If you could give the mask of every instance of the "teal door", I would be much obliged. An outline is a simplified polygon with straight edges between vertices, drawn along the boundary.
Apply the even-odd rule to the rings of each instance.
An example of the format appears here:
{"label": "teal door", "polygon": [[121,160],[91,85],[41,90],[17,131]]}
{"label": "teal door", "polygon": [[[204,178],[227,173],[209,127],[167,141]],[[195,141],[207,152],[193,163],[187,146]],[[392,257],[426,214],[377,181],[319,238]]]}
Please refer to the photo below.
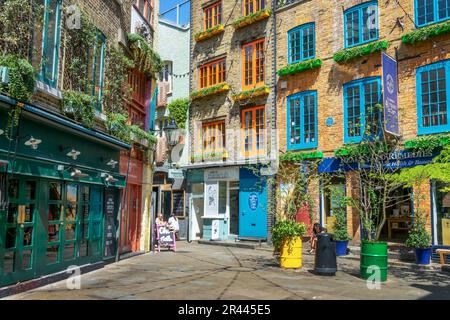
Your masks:
{"label": "teal door", "polygon": [[239,211],[240,213],[239,220],[239,236],[242,237],[267,238],[267,183],[265,178],[258,176],[250,170],[245,168],[241,168],[240,173]]}
{"label": "teal door", "polygon": [[0,245],[0,284],[4,285],[6,284],[18,282],[33,278],[36,274],[38,245],[37,244],[37,228],[41,223],[38,209],[39,181],[30,179],[10,179],[8,189],[9,203],[6,211],[3,212],[0,227],[1,240]]}

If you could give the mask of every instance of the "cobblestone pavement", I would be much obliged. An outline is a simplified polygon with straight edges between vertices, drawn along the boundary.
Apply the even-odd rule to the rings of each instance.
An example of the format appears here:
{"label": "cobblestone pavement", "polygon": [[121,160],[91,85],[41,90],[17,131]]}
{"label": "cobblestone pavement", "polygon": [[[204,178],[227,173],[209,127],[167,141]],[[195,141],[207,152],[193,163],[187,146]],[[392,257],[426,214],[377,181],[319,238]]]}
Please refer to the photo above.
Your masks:
{"label": "cobblestone pavement", "polygon": [[316,275],[311,271],[314,267],[313,256],[304,254],[304,267],[299,270],[284,270],[279,268],[270,251],[233,248],[194,244],[180,243],[176,253],[164,251],[158,254],[147,254],[123,260],[82,276],[80,290],[67,290],[66,281],[60,282],[7,298],[6,299],[133,299],[171,300],[178,299],[202,300],[221,299],[246,299],[250,300],[261,299],[450,299],[450,274],[445,272],[402,267],[390,267],[388,281],[382,284],[380,290],[369,290],[365,282],[359,278],[359,261],[341,258],[337,261],[339,270],[333,278]]}

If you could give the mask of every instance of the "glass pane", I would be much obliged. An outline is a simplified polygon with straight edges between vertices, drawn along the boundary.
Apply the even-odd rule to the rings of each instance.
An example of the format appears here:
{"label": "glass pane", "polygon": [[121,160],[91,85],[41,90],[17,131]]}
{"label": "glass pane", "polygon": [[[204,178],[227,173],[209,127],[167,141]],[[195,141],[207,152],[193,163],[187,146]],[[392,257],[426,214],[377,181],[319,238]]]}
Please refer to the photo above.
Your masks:
{"label": "glass pane", "polygon": [[67,188],[67,193],[66,198],[67,202],[78,202],[78,186],[76,185],[68,185]]}
{"label": "glass pane", "polygon": [[82,205],[81,207],[82,217],[83,215],[83,220],[85,221],[89,220],[90,212],[90,206],[88,205]]}
{"label": "glass pane", "polygon": [[224,214],[226,213],[227,199],[227,183],[226,181],[223,181],[219,182],[219,214]]}
{"label": "glass pane", "polygon": [[61,219],[62,205],[56,204],[51,204],[49,205],[48,214],[48,219],[49,221],[53,221],[60,220]]}
{"label": "glass pane", "polygon": [[92,224],[92,236],[93,238],[97,238],[101,237],[101,224],[98,222],[96,222]]}
{"label": "glass pane", "polygon": [[10,180],[9,183],[8,193],[10,200],[13,199],[18,199],[19,197],[19,180],[13,179],[15,180]]}
{"label": "glass pane", "polygon": [[32,267],[32,251],[31,249],[29,250],[24,250],[22,254],[22,269],[24,270],[31,269]]}
{"label": "glass pane", "polygon": [[62,188],[60,183],[50,183],[49,186],[49,200],[54,201],[58,201],[62,200]]}
{"label": "glass pane", "polygon": [[81,189],[81,200],[84,202],[89,202],[90,200],[90,188],[86,186],[82,186]]}
{"label": "glass pane", "polygon": [[4,263],[3,267],[4,271],[3,272],[5,275],[10,273],[14,272],[14,268],[15,260],[16,255],[14,251],[10,251],[12,252],[5,252],[4,256],[4,260],[3,263]]}
{"label": "glass pane", "polygon": [[14,248],[16,245],[16,241],[17,229],[15,228],[8,228],[6,232],[6,236],[5,247],[7,249]]}
{"label": "glass pane", "polygon": [[7,216],[7,223],[12,224],[17,223],[18,212],[18,208],[17,204],[9,204],[9,206]]}
{"label": "glass pane", "polygon": [[63,253],[64,260],[70,260],[75,258],[75,243],[69,243],[64,246],[64,255]]}
{"label": "glass pane", "polygon": [[65,209],[66,215],[66,221],[75,221],[77,216],[77,205],[75,204],[67,204],[66,211]]}
{"label": "glass pane", "polygon": [[45,9],[48,13],[48,22],[46,32],[47,39],[46,48],[46,55],[47,56],[43,57],[46,73],[45,71],[45,77],[50,80],[54,80],[54,64],[57,42],[56,35],[57,21],[57,0],[49,0],[49,6]]}
{"label": "glass pane", "polygon": [[101,217],[102,215],[102,205],[100,204],[96,205],[92,205],[91,208],[91,215],[93,219],[97,219]]}
{"label": "glass pane", "polygon": [[49,264],[54,263],[59,261],[58,256],[59,249],[59,245],[54,245],[56,246],[51,246],[47,247],[46,257],[47,259],[47,264]]}
{"label": "glass pane", "polygon": [[35,207],[34,204],[30,204],[25,207],[25,223],[33,222],[34,214]]}
{"label": "glass pane", "polygon": [[31,246],[33,243],[33,227],[28,227],[24,229],[23,244],[23,246]]}
{"label": "glass pane", "polygon": [[27,181],[25,184],[25,195],[27,200],[35,200],[36,196],[36,182],[34,181]]}
{"label": "glass pane", "polygon": [[65,240],[75,240],[76,238],[76,224],[67,224],[65,227]]}
{"label": "glass pane", "polygon": [[88,241],[84,240],[80,242],[79,253],[81,258],[82,257],[86,257],[88,254]]}
{"label": "glass pane", "polygon": [[84,239],[88,239],[89,237],[89,225],[90,224],[86,223],[84,225],[83,223],[82,230],[82,238]]}
{"label": "glass pane", "polygon": [[48,242],[55,242],[59,241],[59,232],[60,228],[59,224],[55,224],[53,225],[49,225],[48,228]]}

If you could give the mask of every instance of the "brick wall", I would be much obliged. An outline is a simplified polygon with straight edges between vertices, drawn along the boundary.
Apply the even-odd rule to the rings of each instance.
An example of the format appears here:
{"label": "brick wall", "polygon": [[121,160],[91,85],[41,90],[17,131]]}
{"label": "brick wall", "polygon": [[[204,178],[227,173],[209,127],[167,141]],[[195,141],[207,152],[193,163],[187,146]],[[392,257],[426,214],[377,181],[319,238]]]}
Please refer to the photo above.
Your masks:
{"label": "brick wall", "polygon": [[[239,135],[234,139],[234,132],[239,132],[241,125],[241,110],[246,107],[266,105],[266,128],[270,128],[271,113],[272,109],[270,103],[273,92],[267,97],[256,99],[256,98],[244,105],[232,100],[232,94],[240,92],[242,88],[242,45],[249,42],[265,37],[266,58],[265,63],[265,84],[271,87],[272,71],[271,73],[273,41],[271,18],[260,21],[236,31],[231,22],[243,15],[242,1],[238,0],[228,1],[222,1],[222,21],[225,25],[225,32],[201,42],[195,42],[194,35],[198,32],[203,30],[203,8],[205,4],[211,4],[217,1],[211,1],[193,0],[191,4],[191,39],[192,43],[191,62],[191,68],[193,72],[191,79],[191,91],[199,90],[198,67],[206,62],[226,56],[226,68],[227,72],[226,81],[232,89],[229,93],[212,96],[193,101],[190,110],[190,130],[192,139],[190,139],[190,150],[191,156],[200,152],[198,142],[199,130],[201,123],[211,120],[225,120],[227,136],[226,144],[230,160],[240,160],[241,139]],[[271,2],[267,1],[266,7],[270,8]],[[267,146],[270,146],[270,136],[267,140]]]}

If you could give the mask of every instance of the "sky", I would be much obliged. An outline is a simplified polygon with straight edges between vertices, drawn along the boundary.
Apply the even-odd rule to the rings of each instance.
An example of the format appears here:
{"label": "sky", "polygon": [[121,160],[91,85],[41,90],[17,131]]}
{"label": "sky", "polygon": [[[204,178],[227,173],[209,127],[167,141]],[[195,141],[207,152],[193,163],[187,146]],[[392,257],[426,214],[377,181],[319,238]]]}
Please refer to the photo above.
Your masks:
{"label": "sky", "polygon": [[[180,8],[180,24],[183,25],[188,24],[190,20],[190,4],[189,2],[185,4],[183,4]],[[168,10],[174,8],[177,4],[181,4],[187,1],[185,0],[160,0],[160,13],[163,13]],[[176,10],[172,10],[164,15],[163,18],[166,20],[173,21],[171,22],[176,22]]]}

